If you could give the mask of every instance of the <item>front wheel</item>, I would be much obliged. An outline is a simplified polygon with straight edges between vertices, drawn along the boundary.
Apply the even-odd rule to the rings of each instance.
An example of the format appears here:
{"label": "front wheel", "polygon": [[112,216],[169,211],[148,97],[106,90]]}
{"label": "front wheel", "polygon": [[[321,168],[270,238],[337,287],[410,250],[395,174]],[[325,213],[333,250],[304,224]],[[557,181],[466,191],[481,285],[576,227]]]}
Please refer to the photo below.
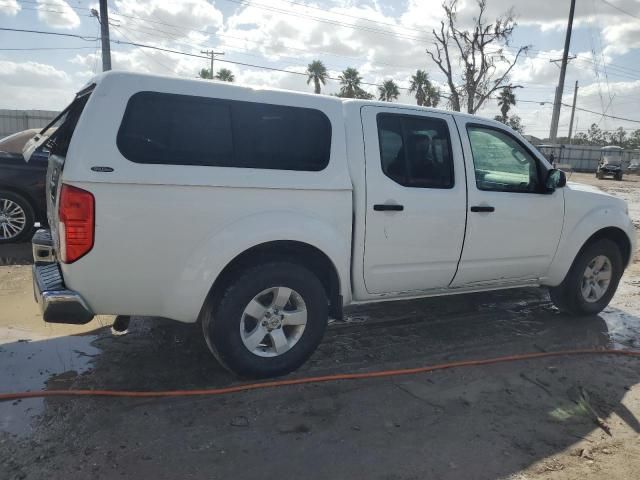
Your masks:
{"label": "front wheel", "polygon": [[620,250],[616,243],[610,240],[604,239],[588,245],[575,260],[569,272],[560,286],[549,288],[552,301],[563,312],[578,316],[598,314],[607,306],[614,295],[623,272],[623,264]]}
{"label": "front wheel", "polygon": [[298,368],[311,356],[323,338],[328,318],[328,300],[322,284],[314,274],[302,266],[287,262],[278,261],[251,268],[243,272],[230,282],[219,300],[209,299],[203,313],[202,322],[205,338],[211,351],[225,368],[243,377],[260,378],[284,375]]}

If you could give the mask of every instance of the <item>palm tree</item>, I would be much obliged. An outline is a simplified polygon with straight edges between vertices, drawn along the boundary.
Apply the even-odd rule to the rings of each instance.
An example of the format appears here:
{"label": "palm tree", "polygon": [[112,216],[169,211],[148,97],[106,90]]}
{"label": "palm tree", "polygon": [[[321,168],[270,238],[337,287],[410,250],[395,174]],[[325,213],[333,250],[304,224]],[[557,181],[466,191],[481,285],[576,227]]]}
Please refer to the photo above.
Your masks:
{"label": "palm tree", "polygon": [[342,73],[339,77],[340,84],[342,85],[337,96],[345,98],[370,99],[375,97],[361,88],[362,79],[357,69],[350,67],[345,70]]}
{"label": "palm tree", "polygon": [[324,86],[328,75],[327,70],[324,64],[319,60],[314,60],[308,66],[306,73],[308,76],[307,85],[312,81],[314,82],[314,91],[317,95],[321,93],[321,84]]}
{"label": "palm tree", "polygon": [[412,75],[409,91],[411,93],[415,92],[415,96],[418,106],[436,107],[440,100],[440,90],[432,84],[426,71],[422,70],[417,70],[415,75]]}
{"label": "palm tree", "polygon": [[198,77],[204,79],[213,79],[212,74],[210,69],[202,68],[198,74]]}
{"label": "palm tree", "polygon": [[430,81],[425,91],[426,95],[424,103],[424,106],[436,108],[439,103],[441,95],[439,88],[434,86]]}
{"label": "palm tree", "polygon": [[221,68],[216,74],[215,79],[218,80],[228,82],[233,82],[235,81],[235,77],[232,71],[228,69],[224,68]]}
{"label": "palm tree", "polygon": [[384,101],[391,102],[398,99],[399,93],[399,89],[396,83],[391,79],[383,81],[383,84],[378,87],[379,95],[379,100]]}
{"label": "palm tree", "polygon": [[502,90],[498,98],[498,105],[500,108],[503,123],[507,123],[508,113],[512,105],[516,106],[516,98],[512,87],[506,85]]}
{"label": "palm tree", "polygon": [[427,72],[421,69],[417,70],[415,75],[412,75],[411,80],[409,91],[411,93],[415,93],[415,97],[418,105],[421,106],[425,105],[427,95],[426,88],[431,85],[429,79]]}

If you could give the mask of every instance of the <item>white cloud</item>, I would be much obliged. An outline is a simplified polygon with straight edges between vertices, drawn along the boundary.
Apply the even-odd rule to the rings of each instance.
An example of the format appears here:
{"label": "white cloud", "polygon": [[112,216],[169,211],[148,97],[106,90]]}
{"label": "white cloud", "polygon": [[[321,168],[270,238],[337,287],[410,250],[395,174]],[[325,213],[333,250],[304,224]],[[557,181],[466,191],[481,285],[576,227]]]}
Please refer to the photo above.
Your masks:
{"label": "white cloud", "polygon": [[140,41],[159,43],[174,41],[186,41],[199,44],[206,42],[209,37],[208,33],[203,33],[203,31],[214,33],[223,23],[223,16],[213,3],[205,0],[116,0],[110,18],[114,20],[126,36],[134,36]]}
{"label": "white cloud", "polygon": [[627,22],[617,23],[606,26],[603,30],[603,34],[608,45],[603,52],[608,55],[621,55],[626,53],[632,49],[640,48],[640,22],[636,21],[632,22]]}
{"label": "white cloud", "polygon": [[3,0],[0,4],[0,14],[7,14],[5,15],[15,16],[21,9],[20,5],[18,4],[16,0]]}
{"label": "white cloud", "polygon": [[61,87],[69,85],[69,75],[63,71],[57,69],[50,65],[30,61],[24,62],[16,62],[0,60],[0,82],[5,85],[21,85],[25,87]]}
{"label": "white cloud", "polygon": [[80,24],[80,18],[65,0],[38,0],[38,18],[51,27],[66,29],[72,29],[78,27]]}
{"label": "white cloud", "polygon": [[[16,62],[0,60],[0,89],[3,93],[3,108],[26,109],[30,108],[41,109],[61,109],[73,96],[75,85],[68,74],[50,65],[30,61],[24,62]],[[79,86],[84,82],[78,82]]]}

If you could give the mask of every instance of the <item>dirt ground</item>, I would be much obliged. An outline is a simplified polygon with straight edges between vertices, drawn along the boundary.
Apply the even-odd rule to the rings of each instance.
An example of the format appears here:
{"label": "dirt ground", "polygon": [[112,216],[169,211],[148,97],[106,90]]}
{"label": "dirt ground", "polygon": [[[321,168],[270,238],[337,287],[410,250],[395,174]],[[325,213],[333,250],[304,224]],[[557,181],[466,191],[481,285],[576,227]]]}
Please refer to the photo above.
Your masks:
{"label": "dirt ground", "polygon": [[[515,480],[640,479],[640,359],[586,356],[535,360],[398,377],[278,388],[214,397],[151,399],[52,398],[0,403],[0,479],[225,478],[390,479],[511,479]],[[544,289],[526,289],[373,305],[349,309],[346,321],[333,323],[318,351],[294,377],[422,366],[458,360],[487,358],[511,354],[593,347],[640,349],[640,260],[637,254],[611,304],[601,315],[577,320],[562,315],[551,305]],[[153,318],[134,318],[128,335],[112,336],[109,317],[100,317],[84,327],[44,325],[32,297],[28,245],[0,247],[0,384],[0,392],[56,388],[156,390],[206,388],[241,383],[219,367],[208,352],[199,328]],[[569,180],[590,183],[627,200],[636,225],[640,226],[640,177],[598,181],[592,175],[574,174]]]}

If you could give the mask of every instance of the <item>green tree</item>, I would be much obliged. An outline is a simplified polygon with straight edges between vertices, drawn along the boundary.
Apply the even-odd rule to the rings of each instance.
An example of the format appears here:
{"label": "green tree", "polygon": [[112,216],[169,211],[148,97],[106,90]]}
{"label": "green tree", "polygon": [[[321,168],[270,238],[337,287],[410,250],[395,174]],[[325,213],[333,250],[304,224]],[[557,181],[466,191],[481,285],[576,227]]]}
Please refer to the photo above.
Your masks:
{"label": "green tree", "polygon": [[603,145],[606,141],[604,133],[598,126],[597,124],[593,123],[590,127],[587,132],[587,136],[588,140],[591,145]]}
{"label": "green tree", "polygon": [[202,68],[198,74],[198,77],[204,79],[213,79],[213,77],[210,69]]}
{"label": "green tree", "polygon": [[308,77],[307,84],[309,84],[312,80],[314,83],[314,91],[317,95],[321,93],[321,84],[324,85],[328,76],[328,73],[326,68],[322,61],[318,60],[313,60],[308,66],[306,73]]}
{"label": "green tree", "polygon": [[391,102],[398,99],[400,92],[397,84],[391,79],[383,81],[383,84],[378,87],[379,95],[379,100],[389,102]]}
{"label": "green tree", "polygon": [[615,131],[611,133],[611,143],[614,143],[620,146],[625,146],[627,137],[627,133],[625,129],[623,127],[619,127]]}
{"label": "green tree", "polygon": [[434,87],[430,80],[427,72],[419,69],[416,74],[412,75],[409,91],[411,93],[415,93],[416,102],[420,106],[436,107],[438,105],[440,98],[440,92],[438,88]]}
{"label": "green tree", "polygon": [[337,96],[344,98],[372,99],[373,95],[367,92],[361,88],[362,79],[357,69],[350,67],[343,71],[339,77],[339,79],[341,86],[340,90]]}
{"label": "green tree", "polygon": [[520,133],[524,133],[524,127],[521,122],[521,118],[517,115],[513,115],[505,119],[502,115],[495,115],[494,120],[498,121],[508,126],[514,130]]}
{"label": "green tree", "polygon": [[224,68],[222,68],[216,73],[215,78],[216,80],[228,82],[233,82],[235,81],[235,77],[232,71],[228,69]]}
{"label": "green tree", "polygon": [[502,119],[501,121],[506,124],[508,120],[508,113],[512,105],[515,106],[516,104],[516,99],[515,95],[511,86],[505,86],[501,91],[498,97],[498,105],[500,108]]}
{"label": "green tree", "polygon": [[640,149],[640,129],[637,129],[631,133],[628,138],[627,143],[628,148],[635,149]]}

